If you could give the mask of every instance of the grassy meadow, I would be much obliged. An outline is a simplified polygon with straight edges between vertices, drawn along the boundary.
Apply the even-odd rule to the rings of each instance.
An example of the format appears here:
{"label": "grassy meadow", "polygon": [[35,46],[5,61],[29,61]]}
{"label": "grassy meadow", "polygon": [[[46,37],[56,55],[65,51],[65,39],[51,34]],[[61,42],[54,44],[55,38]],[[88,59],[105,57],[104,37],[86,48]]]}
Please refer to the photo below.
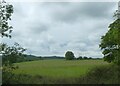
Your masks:
{"label": "grassy meadow", "polygon": [[[19,68],[13,71],[13,73],[11,73],[11,75],[10,80],[8,76],[7,85],[8,83],[11,84],[119,84],[119,82],[120,78],[118,77],[120,72],[120,67],[112,64],[110,64],[102,60],[90,59],[92,60],[74,60],[56,59],[47,59],[45,60],[30,61],[26,62],[16,63],[14,64],[19,67]],[[6,76],[4,76],[3,79],[6,84]]]}
{"label": "grassy meadow", "polygon": [[109,63],[102,61],[104,60],[73,60],[69,61],[65,60],[59,60],[56,59],[52,60],[42,60],[36,61],[26,62],[18,63],[14,64],[19,66],[19,68],[13,72],[16,74],[26,74],[35,76],[38,75],[45,77],[58,78],[75,78],[85,75],[88,71],[89,73],[90,69],[100,66],[106,65]]}

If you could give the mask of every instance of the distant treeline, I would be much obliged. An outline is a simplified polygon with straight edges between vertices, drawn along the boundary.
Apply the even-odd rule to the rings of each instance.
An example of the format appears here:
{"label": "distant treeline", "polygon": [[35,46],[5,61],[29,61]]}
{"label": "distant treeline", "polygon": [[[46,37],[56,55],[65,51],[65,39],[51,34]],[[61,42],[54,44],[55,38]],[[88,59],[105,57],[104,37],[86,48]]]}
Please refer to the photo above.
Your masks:
{"label": "distant treeline", "polygon": [[84,56],[79,56],[79,57],[75,59],[80,60],[84,60],[88,59],[86,60],[92,59],[96,60],[97,59],[103,59],[101,58],[95,58]]}
{"label": "distant treeline", "polygon": [[16,61],[14,63],[22,62],[31,61],[39,60],[52,59],[66,59],[64,57],[56,56],[40,56],[30,55],[24,54],[24,55],[17,57]]}
{"label": "distant treeline", "polygon": [[[31,61],[41,60],[54,59],[65,59],[65,57],[59,56],[41,56],[29,55],[25,54],[21,56],[17,58],[17,59],[14,63],[22,62]],[[83,56],[79,56],[78,58],[74,58],[74,60],[87,60],[94,59],[92,60],[101,59],[103,58],[95,58]]]}
{"label": "distant treeline", "polygon": [[64,57],[58,56],[42,56],[44,57],[40,56],[37,58],[48,59],[66,59]]}

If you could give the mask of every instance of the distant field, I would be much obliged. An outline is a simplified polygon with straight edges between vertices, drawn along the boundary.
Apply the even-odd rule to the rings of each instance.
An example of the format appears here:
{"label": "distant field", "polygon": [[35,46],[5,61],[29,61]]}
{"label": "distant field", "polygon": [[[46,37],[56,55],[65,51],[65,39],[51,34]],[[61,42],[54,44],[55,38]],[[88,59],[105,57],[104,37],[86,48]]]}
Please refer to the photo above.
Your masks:
{"label": "distant field", "polygon": [[19,67],[19,69],[15,70],[14,73],[18,74],[22,74],[37,75],[45,76],[55,78],[75,78],[80,77],[80,76],[85,74],[91,69],[97,66],[107,65],[109,63],[102,61],[104,60],[75,60],[71,61],[61,60],[41,60],[37,61],[33,61],[29,62],[17,63],[16,65],[20,66]]}

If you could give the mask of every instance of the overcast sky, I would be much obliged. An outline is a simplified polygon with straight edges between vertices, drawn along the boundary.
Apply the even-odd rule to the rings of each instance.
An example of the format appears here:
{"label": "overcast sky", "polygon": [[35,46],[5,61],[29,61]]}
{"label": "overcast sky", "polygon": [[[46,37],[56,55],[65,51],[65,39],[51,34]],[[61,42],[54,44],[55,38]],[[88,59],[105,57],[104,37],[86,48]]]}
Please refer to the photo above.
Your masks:
{"label": "overcast sky", "polygon": [[12,39],[4,38],[2,42],[6,42],[10,44],[17,42],[22,46],[27,49],[27,53],[29,54],[45,56],[50,55],[64,56],[65,52],[69,50],[74,52],[76,57],[80,55],[84,56],[93,57],[102,57],[102,55],[101,51],[99,47],[100,41],[101,36],[105,34],[106,33],[108,29],[108,25],[114,20],[113,15],[115,11],[117,8],[117,3],[109,2],[30,2],[15,2],[13,3],[12,3],[14,7],[14,12],[12,16],[12,21],[10,21],[11,25],[14,27],[12,35]]}

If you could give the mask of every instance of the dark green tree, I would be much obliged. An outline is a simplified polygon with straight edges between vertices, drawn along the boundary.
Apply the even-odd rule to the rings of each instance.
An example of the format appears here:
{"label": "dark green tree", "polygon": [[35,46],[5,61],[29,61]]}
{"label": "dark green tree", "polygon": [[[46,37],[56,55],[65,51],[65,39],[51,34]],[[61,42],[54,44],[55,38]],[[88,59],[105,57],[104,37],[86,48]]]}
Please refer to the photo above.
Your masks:
{"label": "dark green tree", "polygon": [[71,51],[67,51],[65,55],[65,59],[68,60],[73,60],[75,57],[73,52]]}
{"label": "dark green tree", "polygon": [[88,57],[84,56],[83,59],[88,59]]}
{"label": "dark green tree", "polygon": [[100,47],[103,51],[104,52],[102,52],[104,56],[104,60],[110,63],[110,62],[114,62],[116,64],[120,65],[120,19],[117,17],[114,22],[109,25],[109,29],[107,33],[103,36],[102,35]]}
{"label": "dark green tree", "polygon": [[82,56],[80,56],[76,59],[81,60],[83,59]]}

